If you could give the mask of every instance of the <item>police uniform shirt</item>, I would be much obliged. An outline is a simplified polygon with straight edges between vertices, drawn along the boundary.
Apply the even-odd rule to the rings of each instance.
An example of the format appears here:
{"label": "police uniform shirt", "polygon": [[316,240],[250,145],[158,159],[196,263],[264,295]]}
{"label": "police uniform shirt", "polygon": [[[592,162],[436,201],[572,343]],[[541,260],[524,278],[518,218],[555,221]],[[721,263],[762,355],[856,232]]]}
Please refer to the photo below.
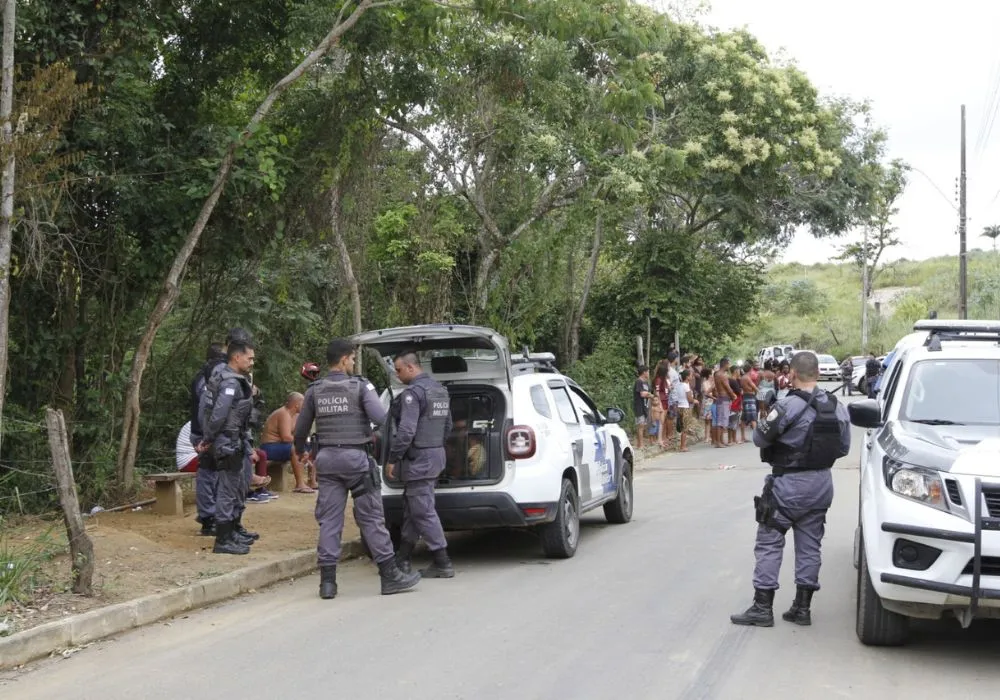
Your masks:
{"label": "police uniform shirt", "polygon": [[[304,454],[306,447],[306,440],[316,429],[315,425],[316,409],[314,396],[317,384],[324,380],[319,380],[309,386],[305,394],[303,405],[296,422],[294,432],[294,443],[297,453]],[[365,379],[357,377],[364,385],[361,396],[360,405],[369,421],[379,426],[384,425],[387,417],[387,413],[380,400],[373,384]],[[346,373],[334,371],[329,373],[325,379],[337,382],[351,379]]]}
{"label": "police uniform shirt", "polygon": [[[810,426],[815,419],[816,413],[815,409],[809,407],[806,401],[798,395],[791,393],[776,403],[764,420],[759,423],[753,434],[753,443],[760,448],[766,448],[778,441],[794,449],[801,449],[804,445],[809,433]],[[846,455],[850,449],[850,432],[851,428],[849,413],[845,404],[837,402],[836,414],[840,425],[840,440],[842,452]],[[817,404],[830,400],[826,391],[818,391]],[[770,440],[771,424],[777,420],[776,437]]]}

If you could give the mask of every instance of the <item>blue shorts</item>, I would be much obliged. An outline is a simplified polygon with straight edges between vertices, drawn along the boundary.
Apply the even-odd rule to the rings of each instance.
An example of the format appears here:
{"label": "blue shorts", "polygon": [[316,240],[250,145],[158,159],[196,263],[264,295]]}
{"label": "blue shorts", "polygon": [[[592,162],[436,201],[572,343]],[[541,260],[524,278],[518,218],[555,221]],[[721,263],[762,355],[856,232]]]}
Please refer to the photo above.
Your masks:
{"label": "blue shorts", "polygon": [[268,461],[281,462],[291,461],[292,445],[289,443],[267,443],[260,445],[260,449],[266,454]]}

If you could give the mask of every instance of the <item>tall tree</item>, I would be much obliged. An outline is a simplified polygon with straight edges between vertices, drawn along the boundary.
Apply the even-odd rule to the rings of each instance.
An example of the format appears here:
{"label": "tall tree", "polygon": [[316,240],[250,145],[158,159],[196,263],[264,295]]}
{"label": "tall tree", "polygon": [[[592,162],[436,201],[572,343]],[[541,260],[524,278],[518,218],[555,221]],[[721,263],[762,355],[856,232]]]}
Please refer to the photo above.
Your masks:
{"label": "tall tree", "polygon": [[14,74],[14,53],[16,26],[16,0],[3,0],[2,74],[0,78],[0,124],[2,128],[3,162],[2,183],[0,187],[0,418],[2,418],[7,385],[9,322],[9,312],[11,295],[10,268],[12,247],[16,158],[13,143],[12,115]]}
{"label": "tall tree", "polygon": [[238,137],[231,142],[219,166],[210,192],[165,277],[162,289],[134,354],[128,383],[125,389],[123,427],[117,462],[118,477],[124,488],[131,488],[133,482],[141,404],[140,400],[142,380],[152,346],[160,327],[179,296],[181,280],[191,257],[229,179],[238,150],[245,145],[267,116],[277,99],[335,47],[343,34],[351,29],[372,6],[397,4],[402,0],[385,0],[376,3],[372,0],[361,0],[348,15],[349,2],[344,2],[332,27],[327,34],[298,65],[272,87]]}
{"label": "tall tree", "polygon": [[882,258],[888,250],[899,245],[898,229],[892,223],[898,212],[897,201],[906,188],[908,165],[897,159],[887,164],[873,163],[869,169],[875,184],[872,196],[859,222],[868,232],[861,241],[851,242],[843,245],[838,259],[853,263],[859,268],[868,268],[865,275],[866,285],[863,293],[865,300],[870,298],[876,282],[886,268]]}

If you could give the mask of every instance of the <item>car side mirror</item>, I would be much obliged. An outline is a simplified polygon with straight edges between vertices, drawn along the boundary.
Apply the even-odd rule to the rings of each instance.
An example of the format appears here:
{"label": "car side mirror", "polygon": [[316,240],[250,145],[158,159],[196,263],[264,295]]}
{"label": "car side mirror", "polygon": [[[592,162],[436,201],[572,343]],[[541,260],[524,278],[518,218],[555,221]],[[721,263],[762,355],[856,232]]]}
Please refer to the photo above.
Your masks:
{"label": "car side mirror", "polygon": [[620,409],[611,407],[607,409],[604,421],[605,423],[614,424],[621,423],[624,419],[624,412]]}
{"label": "car side mirror", "polygon": [[873,399],[864,399],[847,405],[851,423],[855,426],[868,429],[878,428],[883,425],[880,408],[877,401]]}

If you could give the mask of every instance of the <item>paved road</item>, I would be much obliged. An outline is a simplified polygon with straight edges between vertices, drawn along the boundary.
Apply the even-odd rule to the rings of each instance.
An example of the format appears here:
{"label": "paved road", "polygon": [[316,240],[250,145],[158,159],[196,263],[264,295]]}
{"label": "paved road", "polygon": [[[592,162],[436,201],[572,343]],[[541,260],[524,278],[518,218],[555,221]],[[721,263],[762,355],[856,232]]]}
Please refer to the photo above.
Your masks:
{"label": "paved road", "polygon": [[[373,566],[357,562],[343,568],[338,600],[319,601],[316,575],[86,649],[68,659],[41,664],[0,686],[0,697],[35,700],[63,697],[103,700],[328,698],[438,700],[450,698],[694,699],[909,698],[995,698],[1000,677],[1000,626],[984,624],[963,632],[954,624],[937,623],[920,626],[910,647],[893,650],[868,649],[857,643],[853,628],[855,575],[851,558],[857,487],[856,458],[847,459],[835,472],[837,499],[829,518],[822,589],[814,599],[814,626],[805,630],[781,622],[768,631],[733,627],[727,617],[749,602],[753,528],[750,500],[764,473],[751,446],[717,450],[703,449],[658,460],[638,478],[636,516],[629,526],[609,526],[598,515],[588,517],[576,558],[553,563],[540,558],[533,538],[516,532],[456,539],[454,553],[459,576],[451,581],[424,581],[416,593],[380,598]],[[786,566],[777,603],[783,610],[792,597],[791,566]],[[736,464],[733,470],[719,470],[720,463]]]}

